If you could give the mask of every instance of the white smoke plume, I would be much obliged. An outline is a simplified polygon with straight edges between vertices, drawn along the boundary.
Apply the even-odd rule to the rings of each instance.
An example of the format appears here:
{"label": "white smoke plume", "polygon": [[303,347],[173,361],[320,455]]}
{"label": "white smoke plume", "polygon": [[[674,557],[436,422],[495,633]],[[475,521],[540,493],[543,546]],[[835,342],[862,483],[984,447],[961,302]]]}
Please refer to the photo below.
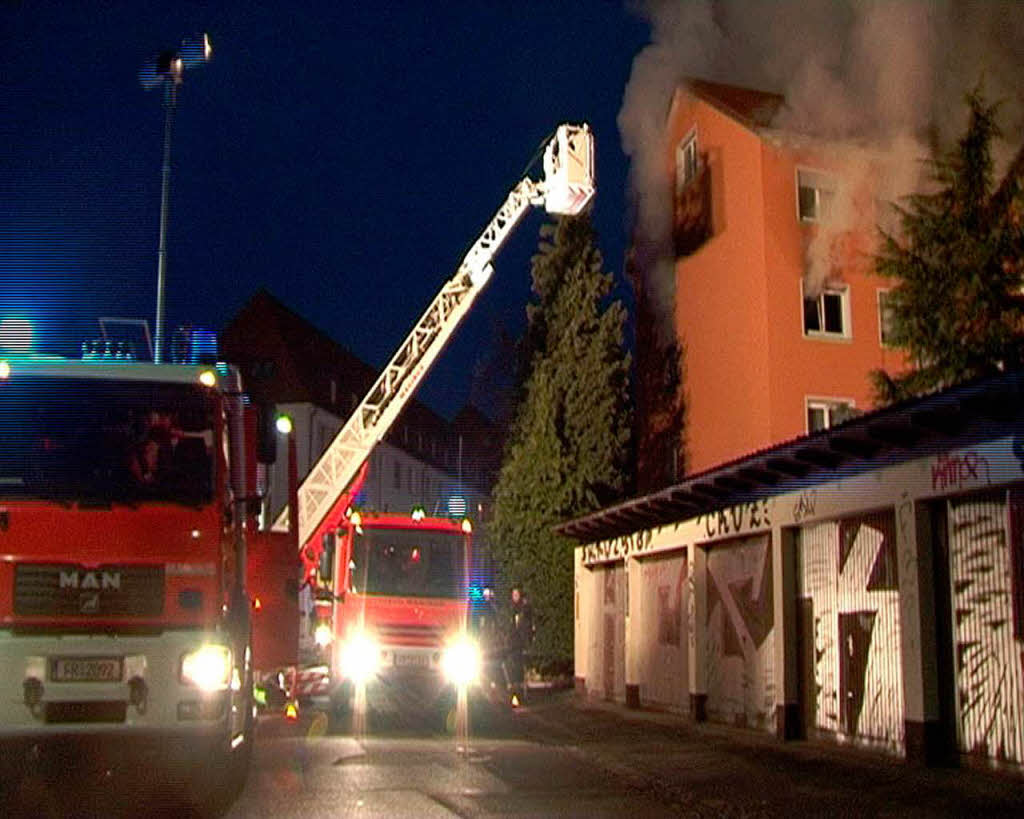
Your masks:
{"label": "white smoke plume", "polygon": [[637,267],[651,272],[644,288],[663,307],[663,319],[671,318],[674,273],[671,261],[671,169],[664,128],[672,93],[682,78],[695,77],[783,94],[787,105],[773,126],[840,142],[854,142],[898,160],[881,195],[891,201],[911,192],[919,178],[929,139],[938,138],[940,147],[948,148],[967,122],[963,96],[980,82],[989,101],[1003,100],[999,119],[1008,140],[1003,161],[1016,151],[1022,124],[1024,69],[1024,3],[1013,0],[713,0],[649,0],[633,6],[651,24],[651,43],[635,58],[618,118],[624,151],[631,159],[630,185],[634,200]]}

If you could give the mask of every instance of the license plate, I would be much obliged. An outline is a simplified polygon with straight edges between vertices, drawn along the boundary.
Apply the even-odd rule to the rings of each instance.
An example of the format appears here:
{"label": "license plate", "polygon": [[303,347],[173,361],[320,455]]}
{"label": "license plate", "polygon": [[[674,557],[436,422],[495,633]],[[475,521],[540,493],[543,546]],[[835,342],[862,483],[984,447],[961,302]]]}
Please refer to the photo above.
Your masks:
{"label": "license plate", "polygon": [[395,658],[395,666],[420,667],[424,668],[429,667],[429,656],[426,654],[412,653],[396,653]]}
{"label": "license plate", "polygon": [[96,657],[68,657],[51,659],[50,677],[53,682],[121,682],[123,675],[123,658]]}

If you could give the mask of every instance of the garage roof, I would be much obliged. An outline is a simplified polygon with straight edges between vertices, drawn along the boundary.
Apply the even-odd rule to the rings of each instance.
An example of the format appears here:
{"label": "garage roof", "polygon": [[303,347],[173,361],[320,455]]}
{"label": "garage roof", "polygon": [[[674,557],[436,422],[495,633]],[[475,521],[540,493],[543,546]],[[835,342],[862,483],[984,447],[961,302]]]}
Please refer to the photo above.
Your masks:
{"label": "garage roof", "polygon": [[560,534],[584,542],[595,542],[696,517],[757,498],[789,491],[877,467],[955,448],[971,441],[1002,436],[1018,429],[1024,414],[1024,369],[969,383],[868,413],[826,430],[792,439],[692,476],[671,487],[563,523],[554,528]]}

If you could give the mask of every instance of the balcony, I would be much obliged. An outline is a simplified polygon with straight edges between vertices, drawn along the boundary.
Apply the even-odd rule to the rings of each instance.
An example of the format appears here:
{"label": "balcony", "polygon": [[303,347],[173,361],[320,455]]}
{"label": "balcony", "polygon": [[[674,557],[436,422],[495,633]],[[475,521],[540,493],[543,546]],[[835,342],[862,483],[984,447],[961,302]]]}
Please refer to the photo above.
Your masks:
{"label": "balcony", "polygon": [[690,255],[698,249],[713,235],[712,220],[711,172],[705,157],[701,157],[694,175],[676,192],[674,212],[673,233],[676,256],[681,257]]}

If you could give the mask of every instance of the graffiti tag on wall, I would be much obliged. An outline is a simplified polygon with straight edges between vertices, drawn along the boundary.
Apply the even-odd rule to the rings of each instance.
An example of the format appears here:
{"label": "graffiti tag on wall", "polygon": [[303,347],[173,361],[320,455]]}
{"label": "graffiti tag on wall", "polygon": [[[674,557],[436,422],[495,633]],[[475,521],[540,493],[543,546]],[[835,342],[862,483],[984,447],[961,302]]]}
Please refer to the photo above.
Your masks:
{"label": "graffiti tag on wall", "polygon": [[815,514],[817,497],[817,490],[813,489],[802,492],[793,507],[793,516],[794,522],[799,523]]}
{"label": "graffiti tag on wall", "polygon": [[757,532],[771,527],[768,499],[763,498],[697,517],[698,526],[703,526],[705,535],[709,538]]}
{"label": "graffiti tag on wall", "polygon": [[943,454],[936,457],[931,465],[932,490],[957,490],[980,484],[989,485],[991,481],[989,463],[985,456],[972,450],[963,453]]}
{"label": "graffiti tag on wall", "polygon": [[653,535],[650,531],[644,531],[588,545],[584,548],[583,560],[585,565],[615,561],[631,555],[645,552],[649,550],[651,546]]}

